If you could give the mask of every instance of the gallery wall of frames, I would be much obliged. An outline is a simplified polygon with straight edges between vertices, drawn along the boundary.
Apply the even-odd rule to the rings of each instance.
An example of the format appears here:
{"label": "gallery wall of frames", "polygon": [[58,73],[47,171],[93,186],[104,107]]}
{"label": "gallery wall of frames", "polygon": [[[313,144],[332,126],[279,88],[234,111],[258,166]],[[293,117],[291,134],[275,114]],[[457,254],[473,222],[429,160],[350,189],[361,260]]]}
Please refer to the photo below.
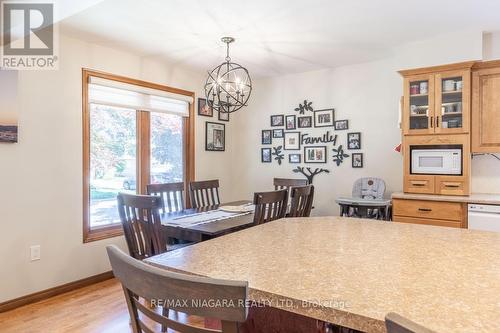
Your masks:
{"label": "gallery wall of frames", "polygon": [[289,114],[273,114],[269,120],[269,127],[261,131],[261,163],[276,163],[280,165],[288,164],[295,167],[292,171],[296,173],[301,173],[312,183],[314,176],[321,173],[330,173],[329,167],[339,167],[348,161],[352,168],[362,168],[364,163],[362,149],[362,133],[351,130],[349,120],[339,116],[338,112],[332,108],[325,108],[315,109],[312,102],[305,100]]}

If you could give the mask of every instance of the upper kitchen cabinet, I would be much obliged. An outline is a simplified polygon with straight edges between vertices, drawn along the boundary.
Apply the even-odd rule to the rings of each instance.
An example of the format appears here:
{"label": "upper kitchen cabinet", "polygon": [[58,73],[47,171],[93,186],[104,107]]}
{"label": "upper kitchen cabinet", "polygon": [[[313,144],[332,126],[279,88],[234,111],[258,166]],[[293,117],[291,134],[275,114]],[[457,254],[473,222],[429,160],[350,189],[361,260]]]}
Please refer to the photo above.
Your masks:
{"label": "upper kitchen cabinet", "polygon": [[500,61],[479,62],[473,67],[472,82],[473,86],[472,101],[472,129],[471,133],[472,143],[472,152],[485,153],[496,153],[500,152]]}
{"label": "upper kitchen cabinet", "polygon": [[404,77],[404,98],[402,114],[402,127],[404,135],[454,134],[469,133],[470,125],[471,71],[474,61],[456,64],[400,71],[399,73]]}

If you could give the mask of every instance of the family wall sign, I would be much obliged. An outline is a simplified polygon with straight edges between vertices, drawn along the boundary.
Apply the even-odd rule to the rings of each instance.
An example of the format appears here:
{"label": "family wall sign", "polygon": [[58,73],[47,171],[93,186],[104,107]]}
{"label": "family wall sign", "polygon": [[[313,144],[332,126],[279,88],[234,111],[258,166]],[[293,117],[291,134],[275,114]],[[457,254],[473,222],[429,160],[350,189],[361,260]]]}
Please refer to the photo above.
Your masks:
{"label": "family wall sign", "polygon": [[[286,161],[290,164],[328,164],[329,162],[338,167],[342,165],[346,159],[351,158],[351,168],[363,168],[363,153],[359,152],[362,146],[360,132],[349,132],[349,123],[348,119],[335,120],[335,112],[334,108],[315,110],[311,101],[306,100],[294,109],[294,114],[284,114],[270,115],[270,128],[261,130],[261,163],[270,163],[274,161],[280,165]],[[296,166],[292,171],[296,173],[302,173],[311,184],[315,175],[329,172],[328,168],[314,168],[310,166]],[[343,133],[347,133],[344,140]],[[287,153],[289,158],[284,158]],[[319,129],[324,131],[319,133]]]}

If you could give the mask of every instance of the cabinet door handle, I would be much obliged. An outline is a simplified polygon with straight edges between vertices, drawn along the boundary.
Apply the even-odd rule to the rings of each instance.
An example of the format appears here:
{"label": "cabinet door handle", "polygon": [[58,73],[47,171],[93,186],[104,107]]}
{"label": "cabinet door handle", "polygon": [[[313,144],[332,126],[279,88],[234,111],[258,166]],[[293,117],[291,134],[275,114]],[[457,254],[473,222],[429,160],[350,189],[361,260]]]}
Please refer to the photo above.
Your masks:
{"label": "cabinet door handle", "polygon": [[429,208],[418,208],[419,211],[426,212],[430,212],[433,210]]}
{"label": "cabinet door handle", "polygon": [[434,118],[435,117],[431,116],[430,125],[431,128],[433,128]]}
{"label": "cabinet door handle", "polygon": [[440,127],[439,126],[439,116],[436,116],[436,128]]}
{"label": "cabinet door handle", "polygon": [[412,182],[412,184],[411,182],[412,186],[423,187],[421,186],[426,186],[426,184],[424,183],[416,183]]}
{"label": "cabinet door handle", "polygon": [[451,184],[445,184],[445,187],[454,188],[459,188],[460,186],[461,185]]}

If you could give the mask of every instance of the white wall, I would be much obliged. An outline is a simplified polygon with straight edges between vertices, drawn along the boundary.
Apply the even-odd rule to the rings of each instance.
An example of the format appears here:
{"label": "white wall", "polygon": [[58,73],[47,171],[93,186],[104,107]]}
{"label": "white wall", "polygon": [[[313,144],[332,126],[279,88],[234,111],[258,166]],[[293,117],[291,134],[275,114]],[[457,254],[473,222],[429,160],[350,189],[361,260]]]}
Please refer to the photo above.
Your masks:
{"label": "white wall", "polygon": [[[3,230],[0,234],[0,302],[100,273],[110,269],[105,251],[105,245],[115,244],[125,249],[124,237],[82,244],[82,170],[81,69],[85,67],[163,84],[196,92],[196,97],[200,97],[204,74],[191,72],[150,59],[146,59],[122,52],[61,36],[60,53],[60,68],[56,71],[19,71],[18,95],[19,107],[19,144],[0,144],[0,219]],[[219,178],[222,184],[222,197],[227,196],[224,189],[228,188],[231,180],[227,165],[232,149],[231,126],[226,125],[227,134],[227,152],[204,152],[204,117],[196,118],[196,177],[200,179]],[[29,261],[29,245],[41,244],[41,260],[34,262]]]}
{"label": "white wall", "polygon": [[[238,148],[234,162],[239,163],[235,167],[235,184],[241,197],[250,196],[252,192],[270,189],[273,177],[302,177],[292,172],[295,165],[288,163],[288,151],[285,155],[286,159],[280,167],[274,160],[272,164],[260,163],[260,156],[260,137],[262,129],[271,129],[268,118],[273,114],[297,114],[293,110],[304,98],[313,101],[313,106],[317,109],[334,107],[336,119],[349,119],[349,132],[362,131],[362,148],[360,152],[364,152],[364,169],[352,169],[350,157],[338,168],[332,161],[332,144],[328,145],[328,164],[324,165],[309,164],[310,167],[326,167],[331,173],[317,175],[314,182],[317,191],[314,214],[320,215],[338,214],[338,207],[334,201],[336,197],[350,195],[354,179],[365,176],[381,177],[386,181],[388,193],[402,190],[402,156],[394,151],[394,147],[400,142],[400,131],[397,126],[399,101],[402,94],[402,80],[396,70],[481,59],[482,55],[482,33],[474,31],[462,31],[404,45],[394,50],[392,57],[378,61],[326,70],[304,73],[260,80],[256,80],[253,95],[247,109],[237,114],[237,127],[240,135],[235,138]],[[500,192],[499,187],[491,184],[500,182],[500,170],[491,157],[474,157],[473,164],[473,192]],[[346,146],[346,131],[336,131],[342,144]],[[281,140],[273,138],[273,147],[282,144]],[[312,131],[308,129],[302,132],[325,133],[317,128]]]}

